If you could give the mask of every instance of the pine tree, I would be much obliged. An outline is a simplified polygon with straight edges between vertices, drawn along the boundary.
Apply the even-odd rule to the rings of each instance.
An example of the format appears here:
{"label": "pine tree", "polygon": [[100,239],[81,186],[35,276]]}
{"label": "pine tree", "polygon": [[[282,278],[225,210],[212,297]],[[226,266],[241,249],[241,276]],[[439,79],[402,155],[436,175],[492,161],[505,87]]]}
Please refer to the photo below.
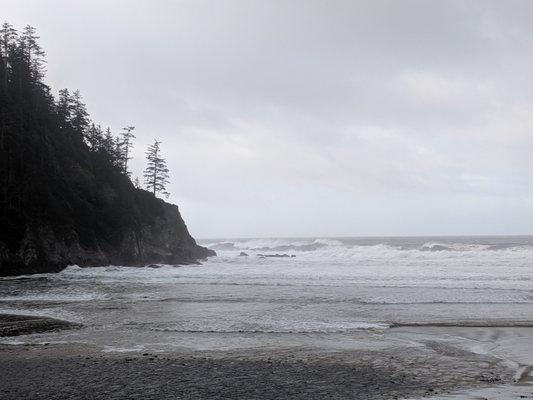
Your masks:
{"label": "pine tree", "polygon": [[15,40],[17,36],[17,31],[13,28],[14,27],[5,21],[0,29],[0,58],[1,62],[0,66],[1,70],[0,72],[2,76],[2,88],[5,90],[8,84],[8,79],[9,62],[10,54],[12,50],[15,45]]}
{"label": "pine tree", "polygon": [[66,129],[70,126],[71,118],[72,120],[73,106],[71,96],[69,90],[66,88],[59,91],[59,95],[56,104],[56,110],[60,124],[61,128]]}
{"label": "pine tree", "polygon": [[83,137],[85,137],[90,123],[89,116],[87,111],[86,106],[82,101],[82,97],[79,91],[80,90],[76,90],[71,97],[71,123],[72,127],[77,133]]}
{"label": "pine tree", "polygon": [[95,125],[93,122],[89,128],[88,128],[86,136],[86,140],[89,145],[93,151],[97,151],[101,148],[103,140],[103,131],[100,125]]}
{"label": "pine tree", "polygon": [[100,149],[106,153],[108,157],[112,164],[117,165],[120,163],[120,155],[117,148],[117,140],[113,136],[109,127],[105,130],[105,133],[102,138]]}
{"label": "pine tree", "polygon": [[17,31],[13,28],[14,27],[5,21],[0,28],[0,51],[4,56],[8,56],[11,48],[14,44],[14,41],[17,36]]}
{"label": "pine tree", "polygon": [[44,59],[45,53],[38,43],[39,36],[36,36],[36,31],[34,27],[27,25],[22,32],[20,39],[20,45],[23,49],[25,55],[27,59],[27,62],[30,67],[30,75],[33,81],[40,81],[44,76],[45,69],[44,68],[45,61]]}
{"label": "pine tree", "polygon": [[133,126],[128,126],[123,128],[123,132],[122,132],[119,145],[120,145],[121,154],[122,160],[122,168],[124,173],[129,176],[131,174],[128,170],[128,161],[132,158],[130,155],[130,151],[133,147],[133,140],[136,136],[131,132],[136,128]]}
{"label": "pine tree", "polygon": [[156,140],[155,140],[153,144],[148,147],[146,154],[148,164],[144,172],[144,181],[147,188],[149,190],[156,196],[161,193],[167,197],[170,195],[166,190],[166,186],[169,182],[169,171],[166,164],[166,160],[161,157],[160,146],[161,142]]}

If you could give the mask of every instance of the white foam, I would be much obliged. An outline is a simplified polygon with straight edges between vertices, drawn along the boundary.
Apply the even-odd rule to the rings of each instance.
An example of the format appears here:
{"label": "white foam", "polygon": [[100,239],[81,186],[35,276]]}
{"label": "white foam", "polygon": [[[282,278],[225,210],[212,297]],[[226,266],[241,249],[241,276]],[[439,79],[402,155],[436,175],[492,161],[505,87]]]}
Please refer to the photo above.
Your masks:
{"label": "white foam", "polygon": [[119,347],[115,346],[105,345],[102,351],[105,352],[123,353],[134,352],[139,352],[144,350],[146,346],[139,345],[135,345],[137,346],[127,348],[123,347]]}
{"label": "white foam", "polygon": [[293,333],[299,334],[310,333],[347,333],[356,331],[377,330],[383,330],[389,328],[389,324],[360,321],[355,322],[345,321],[332,322],[320,321],[296,321],[282,320],[270,321],[259,321],[237,324],[232,323],[228,320],[226,324],[205,324],[205,322],[198,324],[193,323],[186,326],[181,325],[177,326],[155,326],[150,328],[151,331],[168,332],[197,333],[248,333],[252,334]]}

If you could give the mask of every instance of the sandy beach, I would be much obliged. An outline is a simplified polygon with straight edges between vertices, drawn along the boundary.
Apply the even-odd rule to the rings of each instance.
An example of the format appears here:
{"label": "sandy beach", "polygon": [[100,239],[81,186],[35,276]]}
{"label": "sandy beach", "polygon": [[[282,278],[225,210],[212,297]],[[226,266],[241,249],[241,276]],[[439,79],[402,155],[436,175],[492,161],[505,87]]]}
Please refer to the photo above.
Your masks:
{"label": "sandy beach", "polygon": [[[531,376],[533,361],[533,328],[485,327],[402,327],[389,329],[381,339],[391,345],[380,350],[339,350],[312,348],[266,348],[223,351],[194,351],[188,350],[168,352],[110,351],[97,346],[78,343],[61,343],[47,342],[22,344],[26,336],[17,336],[22,340],[0,346],[0,361],[5,367],[0,385],[0,399],[246,399],[401,399],[488,399],[492,400],[533,398],[533,380]],[[78,328],[67,324],[51,323],[46,319],[6,316],[2,318],[3,332],[15,333],[14,329],[6,330],[7,326],[20,326],[23,319],[27,327],[19,333],[29,334],[30,324],[41,332],[44,324],[52,331]]]}

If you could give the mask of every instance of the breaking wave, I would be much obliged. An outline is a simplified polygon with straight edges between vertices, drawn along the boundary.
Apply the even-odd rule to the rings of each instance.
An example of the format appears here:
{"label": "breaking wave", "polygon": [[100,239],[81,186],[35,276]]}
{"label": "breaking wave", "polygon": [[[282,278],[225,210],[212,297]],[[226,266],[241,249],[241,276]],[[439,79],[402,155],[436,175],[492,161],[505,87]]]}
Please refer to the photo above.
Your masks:
{"label": "breaking wave", "polygon": [[236,327],[204,327],[195,329],[194,327],[188,328],[179,326],[175,327],[170,326],[166,327],[150,327],[149,331],[164,332],[189,333],[213,333],[266,334],[323,333],[346,333],[360,331],[389,329],[390,324],[386,323],[376,322],[328,323],[318,322],[296,323],[292,322],[286,325],[277,323],[269,325],[265,324],[250,324],[250,326]]}
{"label": "breaking wave", "polygon": [[206,240],[199,242],[203,245],[219,252],[234,251],[265,252],[291,252],[300,253],[307,252],[330,251],[346,252],[346,250],[361,251],[361,250],[398,251],[445,252],[468,252],[491,251],[533,251],[533,238],[529,237],[511,238],[494,237],[496,238],[469,238],[463,242],[459,240],[450,238],[442,238],[442,240],[428,240],[429,238],[339,238],[332,239],[326,238],[296,239],[258,239]]}

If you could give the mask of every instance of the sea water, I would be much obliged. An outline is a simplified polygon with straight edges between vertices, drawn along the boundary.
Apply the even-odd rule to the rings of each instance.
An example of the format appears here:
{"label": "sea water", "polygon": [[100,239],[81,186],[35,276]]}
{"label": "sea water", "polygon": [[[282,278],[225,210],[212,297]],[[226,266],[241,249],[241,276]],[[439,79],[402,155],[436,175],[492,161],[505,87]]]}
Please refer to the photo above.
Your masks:
{"label": "sea water", "polygon": [[357,346],[364,337],[365,347],[382,332],[399,325],[460,325],[528,326],[533,323],[533,237],[418,237],[414,238],[364,238],[228,239],[201,240],[200,244],[215,250],[219,254],[198,265],[178,266],[161,265],[141,268],[110,266],[95,268],[69,267],[60,273],[4,278],[0,280],[0,312],[48,316],[83,323],[83,329],[2,339],[2,343],[60,341],[94,344],[113,351],[190,349],[196,350],[280,346]]}

